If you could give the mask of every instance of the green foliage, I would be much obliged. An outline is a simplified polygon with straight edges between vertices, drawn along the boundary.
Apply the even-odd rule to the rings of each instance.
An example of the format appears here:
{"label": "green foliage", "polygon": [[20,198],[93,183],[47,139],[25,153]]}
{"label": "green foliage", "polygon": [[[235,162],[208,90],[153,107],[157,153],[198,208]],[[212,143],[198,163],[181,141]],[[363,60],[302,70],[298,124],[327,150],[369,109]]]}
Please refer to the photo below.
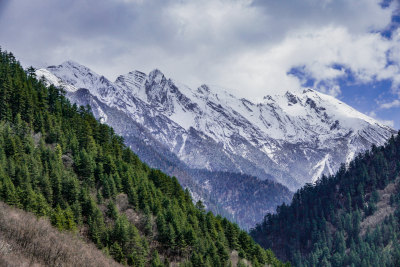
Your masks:
{"label": "green foliage", "polygon": [[[71,104],[64,96],[63,91],[53,86],[46,86],[43,81],[37,80],[32,70],[24,71],[11,53],[0,52],[0,200],[42,216],[50,217],[52,224],[61,230],[82,232],[98,247],[118,261],[134,266],[162,266],[170,260],[177,261],[189,266],[224,266],[229,264],[229,254],[234,249],[241,250],[241,255],[258,266],[262,264],[282,266],[270,251],[265,251],[235,225],[226,220],[204,211],[204,207],[197,208],[192,202],[190,195],[182,189],[175,177],[170,177],[158,170],[151,169],[123,144],[122,138],[116,135],[113,129],[97,121],[88,109]],[[129,202],[123,211],[118,212],[117,198],[126,194]],[[131,217],[143,218],[139,222]]]}
{"label": "green foliage", "polygon": [[159,257],[158,251],[154,250],[152,256],[151,263],[151,267],[162,267],[164,266],[161,261]]}
{"label": "green foliage", "polygon": [[[400,135],[390,138],[385,146],[379,148],[374,146],[371,150],[357,156],[347,167],[343,165],[335,176],[327,177],[323,176],[315,185],[308,184],[296,192],[290,206],[282,205],[278,207],[276,214],[268,214],[262,223],[252,230],[251,234],[264,248],[272,248],[281,258],[291,260],[295,266],[398,266],[399,252],[398,248],[400,229],[400,193],[398,179],[400,171]],[[390,198],[390,205],[397,208],[394,215],[384,210],[379,215],[375,214],[380,197],[378,190],[383,190],[391,183],[397,183],[397,188]],[[360,223],[369,216],[379,223],[366,231],[365,225],[363,230]]]}
{"label": "green foliage", "polygon": [[107,208],[107,216],[108,216],[112,219],[116,220],[118,217],[119,216],[117,208],[115,204],[111,199],[108,203]]}

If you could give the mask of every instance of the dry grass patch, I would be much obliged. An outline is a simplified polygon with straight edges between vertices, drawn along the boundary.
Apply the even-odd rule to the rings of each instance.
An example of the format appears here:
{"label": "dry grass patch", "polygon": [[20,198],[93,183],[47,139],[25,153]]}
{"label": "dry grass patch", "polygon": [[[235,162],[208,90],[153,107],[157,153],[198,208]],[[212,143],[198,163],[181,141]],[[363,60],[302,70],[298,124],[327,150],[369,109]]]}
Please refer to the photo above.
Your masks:
{"label": "dry grass patch", "polygon": [[9,206],[0,201],[0,266],[122,266],[106,256],[92,244],[86,243],[70,232],[61,232],[51,226],[47,219],[39,218],[32,214]]}

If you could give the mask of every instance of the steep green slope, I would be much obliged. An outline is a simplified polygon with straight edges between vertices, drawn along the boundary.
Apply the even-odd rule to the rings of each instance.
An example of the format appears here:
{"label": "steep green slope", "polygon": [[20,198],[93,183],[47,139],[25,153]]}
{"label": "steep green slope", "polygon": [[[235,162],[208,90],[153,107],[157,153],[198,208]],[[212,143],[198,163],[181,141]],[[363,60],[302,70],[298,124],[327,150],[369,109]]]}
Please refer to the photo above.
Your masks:
{"label": "steep green slope", "polygon": [[232,251],[238,251],[240,257],[251,261],[253,266],[260,266],[267,263],[276,266],[282,265],[269,250],[264,250],[251,239],[249,235],[227,220],[209,213],[194,205],[188,192],[183,191],[177,180],[147,166],[128,148],[124,146],[122,138],[114,134],[113,129],[96,121],[90,112],[84,108],[71,105],[60,90],[52,86],[46,87],[43,82],[37,80],[32,69],[25,72],[11,53],[0,52],[0,199],[8,204],[32,212],[38,216],[46,216],[50,218],[53,225],[62,230],[76,232],[93,243],[106,254],[110,255],[119,262],[135,266],[163,266],[172,263],[180,263],[184,266],[228,266]]}
{"label": "steep green slope", "polygon": [[314,185],[307,184],[295,194],[291,204],[278,206],[276,214],[268,214],[262,223],[252,230],[251,234],[264,248],[271,248],[282,259],[289,259],[297,266],[400,266],[400,245],[399,241],[400,233],[399,223],[400,217],[400,189],[398,176],[400,171],[400,135],[391,138],[384,147],[372,147],[371,151],[359,155],[352,161],[348,167],[343,166],[334,177],[324,177]]}

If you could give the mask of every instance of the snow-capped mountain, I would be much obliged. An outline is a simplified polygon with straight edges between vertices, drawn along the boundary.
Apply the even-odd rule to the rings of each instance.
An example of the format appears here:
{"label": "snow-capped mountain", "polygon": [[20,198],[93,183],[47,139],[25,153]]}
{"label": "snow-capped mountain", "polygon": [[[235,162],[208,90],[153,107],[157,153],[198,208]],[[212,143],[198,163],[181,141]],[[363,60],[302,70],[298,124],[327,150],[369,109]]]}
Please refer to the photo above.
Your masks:
{"label": "snow-capped mountain", "polygon": [[[85,88],[102,103],[121,111],[146,129],[154,139],[163,144],[181,160],[192,168],[243,173],[249,174],[262,179],[273,179],[287,186],[293,190],[308,182],[314,182],[323,174],[331,174],[339,168],[340,164],[348,162],[358,153],[369,148],[372,144],[381,145],[393,134],[394,130],[359,112],[337,99],[310,89],[301,92],[289,91],[281,95],[266,95],[261,103],[253,103],[246,99],[240,99],[219,88],[203,85],[196,89],[190,88],[171,79],[166,78],[161,71],[155,70],[147,74],[135,71],[120,76],[113,82],[74,62],[68,61],[61,65],[38,70],[36,75],[43,76],[51,83],[63,86],[67,92],[73,93],[81,88]],[[107,114],[99,107],[93,106],[93,110],[102,121],[107,122]]]}
{"label": "snow-capped mountain", "polygon": [[204,85],[193,89],[165,77],[161,71],[155,70],[147,74],[137,71],[119,76],[114,83],[81,65],[70,61],[59,65],[37,70],[36,74],[47,82],[64,88],[69,99],[79,105],[89,105],[97,118],[113,127],[118,134],[124,137],[126,144],[148,164],[178,178],[181,184],[191,190],[194,199],[202,199],[210,210],[233,218],[244,228],[250,228],[260,221],[265,213],[274,212],[276,205],[290,201],[292,194],[281,183],[293,191],[308,182],[314,182],[323,174],[331,174],[337,170],[341,163],[347,163],[360,152],[369,148],[373,144],[382,145],[395,131],[332,97],[312,90],[298,91],[289,91],[281,95],[268,95],[258,104],[245,99],[240,99],[217,87]]}
{"label": "snow-capped mountain", "polygon": [[[189,141],[200,146],[205,141],[209,142],[208,147],[212,147],[215,143],[209,138],[204,140],[200,138],[198,133],[193,128],[188,132],[175,122],[170,119],[147,101],[143,101],[138,95],[146,91],[132,90],[132,88],[141,88],[145,86],[148,76],[140,72],[133,72],[125,77],[121,76],[116,82],[112,83],[103,77],[92,72],[85,67],[73,62],[66,62],[60,66],[37,70],[36,74],[39,78],[43,77],[47,83],[62,87],[66,90],[66,95],[72,102],[82,106],[90,106],[95,117],[113,127],[116,133],[124,137],[125,142],[141,159],[152,167],[160,169],[172,176],[176,176],[183,187],[189,188],[195,201],[201,199],[208,209],[235,221],[244,229],[249,229],[263,219],[264,214],[275,211],[276,206],[284,202],[289,203],[293,193],[283,185],[269,179],[263,181],[251,175],[243,174],[212,171],[190,167],[179,158],[169,146],[170,140],[179,140],[180,134],[188,140],[187,145],[189,146]],[[186,137],[193,132],[194,136]]]}

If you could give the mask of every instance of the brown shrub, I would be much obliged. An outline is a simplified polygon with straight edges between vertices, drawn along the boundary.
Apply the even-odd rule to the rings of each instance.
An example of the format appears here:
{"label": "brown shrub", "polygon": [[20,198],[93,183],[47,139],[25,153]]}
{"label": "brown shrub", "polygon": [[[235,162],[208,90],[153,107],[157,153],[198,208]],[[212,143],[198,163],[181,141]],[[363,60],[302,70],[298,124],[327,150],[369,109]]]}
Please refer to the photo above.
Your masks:
{"label": "brown shrub", "polygon": [[52,227],[48,220],[42,218],[40,219],[30,213],[9,206],[0,201],[0,266],[122,266],[108,258],[92,244],[85,243],[76,236],[69,232],[60,232],[56,229]]}

